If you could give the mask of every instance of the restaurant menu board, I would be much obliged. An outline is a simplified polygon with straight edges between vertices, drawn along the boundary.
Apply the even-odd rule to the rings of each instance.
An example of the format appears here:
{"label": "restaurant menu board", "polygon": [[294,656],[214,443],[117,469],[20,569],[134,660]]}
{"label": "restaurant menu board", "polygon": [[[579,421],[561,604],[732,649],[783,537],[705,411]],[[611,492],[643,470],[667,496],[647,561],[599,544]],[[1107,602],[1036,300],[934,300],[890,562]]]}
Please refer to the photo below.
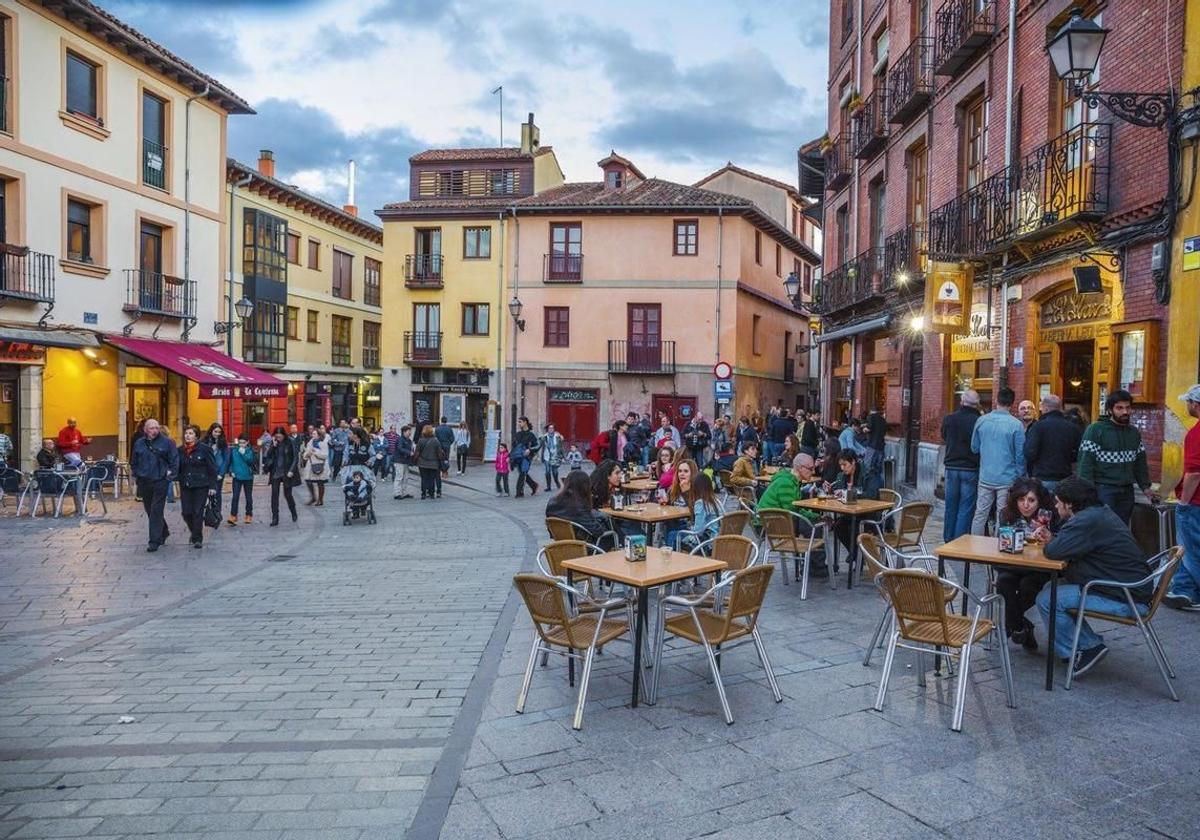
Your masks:
{"label": "restaurant menu board", "polygon": [[495,462],[496,456],[500,439],[500,430],[494,429],[485,431],[485,445],[483,457],[483,462]]}
{"label": "restaurant menu board", "polygon": [[464,410],[465,396],[461,394],[443,394],[441,398],[441,415],[446,417],[447,423],[455,427],[464,420]]}
{"label": "restaurant menu board", "polygon": [[432,403],[432,398],[427,396],[415,395],[413,403],[414,410],[413,417],[417,435],[418,437],[424,425],[432,423],[433,408]]}

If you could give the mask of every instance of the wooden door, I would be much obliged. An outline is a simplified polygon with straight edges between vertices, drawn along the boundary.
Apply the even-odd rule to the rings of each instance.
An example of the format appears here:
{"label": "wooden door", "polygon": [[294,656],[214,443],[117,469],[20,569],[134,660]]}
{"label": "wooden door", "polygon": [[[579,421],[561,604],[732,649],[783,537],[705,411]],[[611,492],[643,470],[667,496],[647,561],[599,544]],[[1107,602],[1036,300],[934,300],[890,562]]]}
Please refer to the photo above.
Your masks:
{"label": "wooden door", "polygon": [[646,371],[660,370],[662,363],[661,330],[661,304],[627,304],[627,362],[629,370]]}
{"label": "wooden door", "polygon": [[695,414],[698,406],[698,398],[693,395],[652,395],[652,415],[651,422],[653,430],[658,428],[658,412],[663,411],[667,412],[672,424],[682,433],[683,429]]}

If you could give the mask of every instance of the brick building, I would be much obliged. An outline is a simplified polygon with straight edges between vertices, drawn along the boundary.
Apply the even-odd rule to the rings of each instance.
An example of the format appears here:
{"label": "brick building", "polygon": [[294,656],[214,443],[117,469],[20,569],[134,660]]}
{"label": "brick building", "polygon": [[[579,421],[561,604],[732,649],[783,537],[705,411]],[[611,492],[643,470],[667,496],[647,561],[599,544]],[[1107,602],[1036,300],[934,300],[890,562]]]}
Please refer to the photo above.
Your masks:
{"label": "brick building", "polygon": [[[1161,131],[1127,124],[1101,108],[1088,109],[1072,87],[1059,81],[1044,47],[1078,3],[981,0],[831,0],[828,134],[800,151],[824,164],[826,244],[816,306],[822,317],[822,403],[830,415],[863,415],[877,405],[884,409],[898,475],[928,497],[940,479],[940,421],[966,387],[974,387],[989,404],[996,389],[1006,383],[1023,400],[1053,392],[1094,420],[1111,390],[1121,386],[1135,394],[1135,422],[1141,427],[1156,479],[1160,465],[1167,311],[1155,248],[1166,238],[1162,201],[1167,192],[1167,144]],[[1096,71],[1083,85],[1089,91],[1164,91],[1181,71],[1183,0],[1171,0],[1152,11],[1136,0],[1083,4],[1081,11],[1111,31]],[[942,335],[925,329],[925,278],[936,267],[974,276],[966,335]]]}

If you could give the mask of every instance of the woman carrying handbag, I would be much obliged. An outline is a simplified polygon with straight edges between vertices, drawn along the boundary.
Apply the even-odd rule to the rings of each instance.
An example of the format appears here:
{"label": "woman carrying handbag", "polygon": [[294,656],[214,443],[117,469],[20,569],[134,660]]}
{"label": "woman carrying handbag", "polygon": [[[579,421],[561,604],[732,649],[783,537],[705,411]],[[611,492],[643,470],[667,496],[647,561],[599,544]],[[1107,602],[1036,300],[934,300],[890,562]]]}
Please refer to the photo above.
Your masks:
{"label": "woman carrying handbag", "polygon": [[217,494],[218,469],[211,448],[200,441],[200,429],[192,424],[184,430],[183,443],[179,450],[179,478],[181,490],[181,514],[190,532],[190,541],[193,548],[202,549],[206,507],[209,497]]}
{"label": "woman carrying handbag", "polygon": [[272,519],[270,525],[277,526],[279,522],[279,496],[282,491],[293,521],[298,519],[292,488],[300,483],[297,454],[283,426],[277,426],[272,435],[272,443],[265,457],[264,463],[270,480]]}
{"label": "woman carrying handbag", "polygon": [[330,450],[328,444],[321,436],[318,429],[314,428],[310,433],[309,439],[305,442],[301,455],[301,477],[308,489],[310,496],[307,505],[323,506],[326,482],[328,478],[328,458]]}

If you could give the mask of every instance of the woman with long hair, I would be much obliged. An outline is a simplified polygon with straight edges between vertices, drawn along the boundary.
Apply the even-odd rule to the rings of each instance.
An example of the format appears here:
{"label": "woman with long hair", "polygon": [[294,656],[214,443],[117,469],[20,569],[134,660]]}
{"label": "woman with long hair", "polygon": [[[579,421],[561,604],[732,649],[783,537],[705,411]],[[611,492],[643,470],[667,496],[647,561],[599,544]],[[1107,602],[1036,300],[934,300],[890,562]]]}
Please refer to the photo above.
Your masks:
{"label": "woman with long hair", "polygon": [[301,465],[301,477],[307,486],[310,497],[307,505],[323,506],[326,482],[328,478],[328,461],[330,452],[328,443],[321,434],[319,428],[311,428],[308,437],[303,446],[300,457]]}
{"label": "woman with long hair", "polygon": [[786,468],[790,468],[795,457],[799,454],[800,446],[799,438],[794,434],[790,434],[786,436],[784,443],[784,448],[774,461],[774,465]]}
{"label": "woman with long hair", "polygon": [[674,464],[677,450],[668,446],[663,446],[657,452],[656,460],[651,466],[651,475],[658,480],[658,489],[668,489],[671,485],[674,472]]}
{"label": "woman with long hair", "polygon": [[294,523],[298,518],[292,487],[299,483],[297,454],[286,429],[282,426],[276,426],[272,434],[272,440],[264,459],[264,465],[270,482],[272,519],[270,525],[276,527],[279,523],[279,499],[281,490]]}
{"label": "woman with long hair", "polygon": [[[1031,653],[1038,649],[1033,622],[1025,617],[1026,612],[1035,605],[1037,596],[1050,578],[1048,574],[1017,567],[1000,566],[996,568],[995,588],[1004,598],[1006,635]],[[1057,533],[1061,524],[1052,496],[1036,478],[1019,478],[1009,488],[1004,506],[1000,514],[1001,525],[1023,528],[1028,538],[1044,527],[1051,533]]]}
{"label": "woman with long hair", "polygon": [[207,432],[201,440],[212,452],[217,471],[217,477],[214,486],[218,511],[222,510],[223,494],[223,487],[225,476],[230,473],[232,447],[222,425],[215,421],[210,426]]}
{"label": "woman with long hair", "polygon": [[592,503],[595,509],[610,507],[613,494],[619,492],[622,479],[622,472],[619,464],[611,459],[605,459],[594,469],[590,476]]}
{"label": "woman with long hair", "polygon": [[212,449],[200,440],[201,430],[196,425],[189,425],[184,429],[182,445],[179,450],[179,470],[181,515],[190,532],[190,541],[193,548],[201,548],[203,542],[204,508],[209,496],[216,494],[217,468]]}
{"label": "woman with long hair", "polygon": [[415,457],[421,480],[421,499],[436,499],[442,459],[442,450],[441,445],[435,434],[435,428],[430,424],[426,424],[421,431],[421,435],[415,450]]}
{"label": "woman with long hair", "polygon": [[609,530],[606,520],[594,511],[591,483],[590,478],[581,471],[570,472],[562,482],[562,486],[558,493],[549,499],[546,508],[546,516],[560,518],[573,523],[577,533],[582,535],[588,542],[596,543],[605,532]]}

